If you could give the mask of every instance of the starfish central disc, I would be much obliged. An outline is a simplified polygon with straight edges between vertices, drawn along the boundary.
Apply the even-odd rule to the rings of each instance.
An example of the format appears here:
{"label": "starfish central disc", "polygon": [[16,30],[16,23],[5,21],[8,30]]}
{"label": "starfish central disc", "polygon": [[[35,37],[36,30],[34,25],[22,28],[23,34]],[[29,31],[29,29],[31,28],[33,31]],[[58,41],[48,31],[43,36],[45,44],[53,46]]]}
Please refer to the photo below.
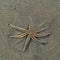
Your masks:
{"label": "starfish central disc", "polygon": [[30,37],[35,36],[36,36],[37,32],[36,34],[35,30],[31,29],[32,30],[28,30],[28,32],[30,36]]}

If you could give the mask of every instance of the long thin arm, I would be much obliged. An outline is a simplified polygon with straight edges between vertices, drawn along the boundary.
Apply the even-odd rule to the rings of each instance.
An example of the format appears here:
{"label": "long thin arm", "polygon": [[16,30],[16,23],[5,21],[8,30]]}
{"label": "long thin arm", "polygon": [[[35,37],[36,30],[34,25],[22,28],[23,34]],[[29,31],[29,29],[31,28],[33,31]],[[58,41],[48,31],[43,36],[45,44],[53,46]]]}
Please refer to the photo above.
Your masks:
{"label": "long thin arm", "polygon": [[47,41],[39,41],[37,38],[33,37],[32,36],[33,41],[37,41],[41,43],[47,43]]}
{"label": "long thin arm", "polygon": [[43,26],[48,23],[49,25],[49,22],[47,21],[42,22],[39,26],[41,26],[39,27]]}
{"label": "long thin arm", "polygon": [[36,30],[37,33],[39,33],[47,30],[47,28],[41,28],[43,29],[38,30],[40,29]]}
{"label": "long thin arm", "polygon": [[28,33],[23,33],[19,35],[8,36],[11,38],[22,38],[26,36],[27,34]]}
{"label": "long thin arm", "polygon": [[29,34],[26,40],[25,45],[23,49],[23,51],[25,51],[28,45],[30,40],[30,37]]}
{"label": "long thin arm", "polygon": [[30,17],[29,27],[29,31],[32,27],[32,19],[30,15],[29,19]]}
{"label": "long thin arm", "polygon": [[44,31],[48,29],[48,27],[40,29],[39,30],[40,27],[45,25],[46,24],[50,22],[46,21],[43,21],[45,22],[42,22],[36,30],[36,32],[39,32]]}
{"label": "long thin arm", "polygon": [[15,26],[11,24],[8,24],[13,28],[23,32],[26,32],[27,30],[23,28]]}
{"label": "long thin arm", "polygon": [[35,37],[45,37],[50,35],[52,33],[46,33],[42,34],[40,33],[35,35],[37,36]]}

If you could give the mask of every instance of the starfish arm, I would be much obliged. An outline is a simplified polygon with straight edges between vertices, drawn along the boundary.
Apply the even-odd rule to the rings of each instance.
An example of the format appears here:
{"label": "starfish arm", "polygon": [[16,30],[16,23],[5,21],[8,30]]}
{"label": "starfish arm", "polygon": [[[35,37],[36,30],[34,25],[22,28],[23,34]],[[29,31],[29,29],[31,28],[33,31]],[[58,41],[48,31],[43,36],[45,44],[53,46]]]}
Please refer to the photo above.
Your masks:
{"label": "starfish arm", "polygon": [[47,41],[39,41],[36,37],[32,37],[33,41],[36,41],[42,43],[47,43]]}
{"label": "starfish arm", "polygon": [[23,33],[19,35],[8,36],[11,38],[22,38],[26,36],[27,35],[26,31],[25,33]]}
{"label": "starfish arm", "polygon": [[29,19],[30,17],[29,27],[29,31],[32,27],[32,19],[30,15]]}
{"label": "starfish arm", "polygon": [[39,29],[35,32],[39,33],[47,30],[47,28],[44,28],[40,29],[39,31]]}
{"label": "starfish arm", "polygon": [[30,41],[30,37],[29,34],[26,40],[25,45],[23,49],[23,51],[25,51]]}
{"label": "starfish arm", "polygon": [[[50,23],[47,21],[45,21],[41,23],[37,29],[37,32],[39,32],[39,29],[41,26],[45,26],[45,25]],[[41,29],[40,31],[44,31],[48,29],[48,27]]]}
{"label": "starfish arm", "polygon": [[36,37],[45,37],[50,35],[52,33],[46,33],[42,34],[36,34]]}
{"label": "starfish arm", "polygon": [[40,27],[46,25],[44,24],[49,24],[49,22],[47,21],[45,21],[41,23],[40,26]]}
{"label": "starfish arm", "polygon": [[26,29],[19,27],[15,26],[11,24],[10,25],[11,27],[20,31],[24,32],[28,31]]}

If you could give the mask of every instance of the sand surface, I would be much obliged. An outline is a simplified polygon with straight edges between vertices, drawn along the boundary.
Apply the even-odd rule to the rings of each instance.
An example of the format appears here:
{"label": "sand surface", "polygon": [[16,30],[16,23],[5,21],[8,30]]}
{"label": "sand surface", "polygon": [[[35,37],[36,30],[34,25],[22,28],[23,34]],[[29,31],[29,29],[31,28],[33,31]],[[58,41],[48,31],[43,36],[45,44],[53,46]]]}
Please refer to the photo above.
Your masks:
{"label": "sand surface", "polygon": [[[60,60],[60,0],[0,0],[0,60]],[[48,37],[39,39],[41,40],[45,40],[48,41],[48,44],[42,46],[41,44],[37,42],[35,43],[31,42],[27,51],[25,52],[20,51],[20,49],[21,51],[24,45],[25,39],[26,38],[21,39],[24,40],[22,41],[17,44],[14,42],[17,40],[19,41],[20,39],[12,39],[8,37],[9,34],[13,34],[19,32],[17,31],[16,31],[9,26],[8,24],[10,24],[10,23],[14,25],[22,27],[27,28],[27,26],[30,20],[29,16],[33,17],[32,18],[32,20],[34,28],[41,26],[39,25],[46,21],[46,25],[45,23],[41,28],[48,27],[48,31],[51,33],[53,33]]]}

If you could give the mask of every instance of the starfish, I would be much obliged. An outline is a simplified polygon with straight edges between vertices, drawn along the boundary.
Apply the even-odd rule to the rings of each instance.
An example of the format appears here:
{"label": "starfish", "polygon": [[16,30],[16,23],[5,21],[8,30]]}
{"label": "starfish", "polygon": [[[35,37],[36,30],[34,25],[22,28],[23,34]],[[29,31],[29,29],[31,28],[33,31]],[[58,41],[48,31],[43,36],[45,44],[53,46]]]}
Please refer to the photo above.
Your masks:
{"label": "starfish", "polygon": [[[20,39],[26,37],[25,45],[24,44],[23,51],[25,51],[27,47],[27,45],[28,45],[30,40],[37,41],[41,43],[47,43],[47,41],[40,41],[37,38],[39,38],[39,37],[45,37],[45,36],[49,36],[50,35],[50,33],[41,34],[40,32],[45,31],[47,28],[43,28],[38,31],[33,28],[33,24],[32,24],[32,18],[30,17],[30,21],[28,25],[28,29],[22,28],[21,27],[18,27],[11,24],[10,24],[11,27],[20,31],[20,32],[22,32],[21,34],[18,33],[18,34],[15,35],[9,36],[10,38],[18,38]],[[36,37],[38,37],[36,38]],[[18,42],[18,41],[16,43]]]}

